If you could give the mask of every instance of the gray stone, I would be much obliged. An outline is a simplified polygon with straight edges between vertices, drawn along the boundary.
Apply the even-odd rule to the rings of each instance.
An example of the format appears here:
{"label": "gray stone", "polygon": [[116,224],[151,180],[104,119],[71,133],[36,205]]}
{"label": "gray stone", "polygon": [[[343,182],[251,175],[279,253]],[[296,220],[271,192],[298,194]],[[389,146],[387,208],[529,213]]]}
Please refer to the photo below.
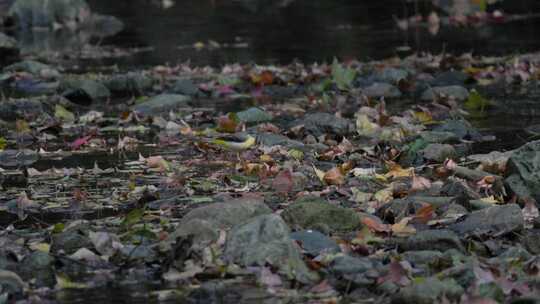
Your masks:
{"label": "gray stone", "polygon": [[40,287],[47,286],[52,287],[55,283],[55,274],[53,264],[55,259],[48,254],[48,253],[40,251],[35,251],[29,255],[24,258],[20,265],[20,274],[23,279],[28,280],[35,279],[35,285]]}
{"label": "gray stone", "polygon": [[327,236],[317,231],[313,230],[305,230],[292,233],[291,238],[296,241],[305,252],[313,256],[316,256],[322,253],[336,253],[340,251],[339,247],[335,241]]}
{"label": "gray stone", "polygon": [[167,112],[179,108],[188,106],[188,103],[191,99],[191,97],[183,95],[173,94],[162,94],[150,98],[147,100],[134,106],[133,108],[135,111],[145,115],[155,115]]}
{"label": "gray stone", "polygon": [[328,133],[333,134],[344,136],[350,132],[350,124],[349,120],[327,113],[315,113],[306,115],[300,124],[303,124],[306,131],[311,134],[318,136]]}
{"label": "gray stone", "polygon": [[460,235],[483,234],[498,235],[521,230],[523,227],[524,222],[521,210],[517,204],[510,204],[508,205],[495,206],[475,211],[467,215],[464,221],[453,224],[449,228]]}
{"label": "gray stone", "polygon": [[381,267],[380,263],[365,257],[354,257],[346,255],[339,255],[332,260],[333,261],[329,264],[328,269],[333,275],[353,282],[359,285],[367,286],[375,283],[378,277],[380,277]]}
{"label": "gray stone", "polygon": [[240,121],[249,124],[256,124],[270,121],[273,119],[272,115],[268,113],[262,109],[257,107],[253,107],[237,113],[236,114],[237,116]]}
{"label": "gray stone", "polygon": [[0,32],[0,49],[8,50],[12,50],[17,48],[17,41],[13,38],[8,36],[3,33]]}
{"label": "gray stone", "polygon": [[77,229],[71,229],[57,234],[53,235],[51,248],[51,252],[57,253],[62,250],[67,254],[71,254],[75,253],[79,249],[84,247],[87,248],[91,248],[92,244],[89,238],[84,235]]}
{"label": "gray stone", "polygon": [[310,271],[302,260],[300,253],[290,237],[290,232],[289,228],[279,215],[269,214],[256,217],[243,224],[238,226],[231,231],[227,240],[224,256],[229,261],[244,266],[263,266],[269,263],[279,269],[280,273],[288,275],[290,279],[295,279],[301,282],[308,283],[312,283],[318,280],[318,276]]}
{"label": "gray stone", "polygon": [[10,294],[18,294],[22,293],[27,284],[15,273],[7,270],[0,270],[0,291],[9,293]]}
{"label": "gray stone", "polygon": [[422,265],[423,266],[429,267],[429,264],[433,264],[440,260],[444,256],[440,251],[428,250],[414,250],[412,251],[408,251],[401,254],[402,259],[409,262],[414,266]]}
{"label": "gray stone", "polygon": [[60,76],[60,74],[57,70],[46,64],[37,61],[31,60],[23,60],[25,61],[18,62],[8,66],[3,69],[4,72],[26,72],[36,76],[39,76],[45,78],[56,78]]}
{"label": "gray stone", "polygon": [[436,87],[441,86],[463,86],[468,79],[470,78],[466,73],[459,71],[446,71],[439,74],[431,81],[431,85]]}
{"label": "gray stone", "polygon": [[173,242],[179,237],[183,236],[194,235],[194,242],[202,242],[215,241],[219,235],[219,229],[229,229],[251,218],[265,214],[270,214],[272,211],[262,201],[253,199],[238,199],[222,203],[214,203],[207,206],[196,208],[185,215],[176,229],[169,237],[169,242]]}
{"label": "gray stone", "polygon": [[366,96],[374,98],[380,97],[391,98],[397,98],[401,97],[402,93],[401,92],[398,88],[391,84],[385,83],[375,83],[363,89],[363,92]]}
{"label": "gray stone", "polygon": [[378,79],[383,82],[390,83],[398,83],[399,81],[407,79],[409,75],[409,71],[402,69],[393,68],[389,67],[391,68],[385,68],[377,73],[376,74],[377,79]]}
{"label": "gray stone", "polygon": [[147,91],[151,90],[154,82],[153,79],[140,73],[129,73],[125,74],[121,74],[115,75],[109,78],[104,81],[104,85],[114,94],[119,95],[139,95]]}
{"label": "gray stone", "polygon": [[482,136],[470,123],[464,120],[449,120],[438,126],[434,128],[434,131],[441,132],[450,132],[456,135],[459,139],[470,140],[481,140]]}
{"label": "gray stone", "polygon": [[323,232],[351,232],[361,228],[359,216],[351,209],[344,208],[330,204],[320,199],[314,198],[305,198],[299,200],[286,208],[281,215],[286,222],[294,228],[319,230]]}
{"label": "gray stone", "polygon": [[431,143],[455,143],[459,142],[459,139],[455,133],[449,132],[427,131],[425,131],[420,133],[420,135],[426,142]]}
{"label": "gray stone", "polygon": [[446,96],[450,97],[450,96],[454,97],[457,101],[463,101],[467,99],[469,95],[469,93],[467,89],[461,86],[456,86],[445,86],[429,88],[422,94],[421,99],[424,101],[429,101],[436,100],[440,96]]}
{"label": "gray stone", "polygon": [[465,250],[458,236],[453,232],[449,230],[423,230],[425,231],[420,231],[409,237],[397,240],[399,249],[403,251],[416,250],[426,250],[445,251],[451,249],[456,249],[464,252]]}
{"label": "gray stone", "polygon": [[265,132],[267,133],[261,133],[257,134],[257,140],[259,144],[270,147],[278,145],[283,146],[289,148],[295,148],[299,149],[304,148],[304,144],[302,142],[291,139],[286,136],[279,134],[271,133]]}
{"label": "gray stone", "polygon": [[425,159],[441,163],[448,159],[457,159],[457,153],[455,149],[452,145],[446,144],[439,144],[430,144],[425,148],[421,151]]}
{"label": "gray stone", "polygon": [[186,95],[194,97],[198,95],[200,93],[199,88],[195,85],[191,79],[178,79],[174,84],[172,90],[173,93],[178,94]]}
{"label": "gray stone", "polygon": [[435,277],[427,278],[423,281],[419,282],[414,282],[413,284],[403,288],[392,299],[392,304],[428,304],[440,302],[444,297],[451,301],[459,301],[460,297],[464,293],[464,289],[459,285],[453,279],[441,281],[441,280]]}
{"label": "gray stone", "polygon": [[510,157],[507,163],[507,171],[510,176],[505,182],[511,186],[512,191],[521,196],[529,194],[538,201],[540,201],[540,141],[534,141],[528,143],[514,151],[514,152]]}
{"label": "gray stone", "polygon": [[103,101],[110,97],[111,93],[107,87],[100,82],[94,80],[88,79],[81,79],[83,80],[65,81],[62,85],[65,89],[63,96],[67,99],[74,103],[79,104],[87,105],[93,102],[98,101]]}

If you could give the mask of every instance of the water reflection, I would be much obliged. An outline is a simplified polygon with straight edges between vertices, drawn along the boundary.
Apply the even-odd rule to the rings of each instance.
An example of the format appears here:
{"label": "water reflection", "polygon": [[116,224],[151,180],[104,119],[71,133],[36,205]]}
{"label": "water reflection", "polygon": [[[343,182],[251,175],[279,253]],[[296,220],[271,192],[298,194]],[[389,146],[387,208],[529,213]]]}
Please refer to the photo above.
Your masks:
{"label": "water reflection", "polygon": [[[139,55],[119,63],[126,65],[153,65],[168,62],[172,64],[189,60],[196,64],[220,65],[227,62],[288,63],[297,58],[303,61],[316,61],[331,60],[334,55],[343,58],[378,59],[398,54],[397,47],[408,46],[413,50],[436,52],[446,51],[459,53],[472,51],[481,54],[499,55],[510,52],[524,52],[540,49],[540,41],[536,37],[535,29],[540,25],[538,19],[525,19],[503,24],[491,23],[481,27],[442,27],[436,36],[431,35],[426,28],[411,28],[404,32],[395,26],[395,19],[413,15],[417,13],[427,17],[434,6],[423,3],[415,6],[404,1],[386,0],[374,1],[338,0],[313,1],[307,0],[285,1],[246,0],[230,1],[215,0],[197,1],[177,1],[165,10],[162,1],[102,0],[90,0],[90,5],[95,11],[117,16],[127,24],[127,29],[118,36],[107,39],[106,43],[124,46],[153,46],[155,51]],[[495,9],[523,14],[526,6],[533,11],[540,12],[538,1],[505,1],[496,5]],[[223,44],[232,44],[240,41],[247,44],[247,48],[198,49],[193,46],[198,42],[206,43],[210,40]]]}

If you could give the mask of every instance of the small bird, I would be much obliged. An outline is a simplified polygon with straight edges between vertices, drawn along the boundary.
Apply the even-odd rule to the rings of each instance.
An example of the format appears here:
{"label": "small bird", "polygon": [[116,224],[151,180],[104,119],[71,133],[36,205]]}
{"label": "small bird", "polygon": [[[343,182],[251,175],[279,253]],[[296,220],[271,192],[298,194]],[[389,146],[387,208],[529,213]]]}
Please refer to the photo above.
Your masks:
{"label": "small bird", "polygon": [[248,134],[249,135],[243,135],[223,137],[210,140],[210,143],[218,146],[224,149],[236,152],[240,152],[248,149],[252,147],[256,144],[256,138]]}

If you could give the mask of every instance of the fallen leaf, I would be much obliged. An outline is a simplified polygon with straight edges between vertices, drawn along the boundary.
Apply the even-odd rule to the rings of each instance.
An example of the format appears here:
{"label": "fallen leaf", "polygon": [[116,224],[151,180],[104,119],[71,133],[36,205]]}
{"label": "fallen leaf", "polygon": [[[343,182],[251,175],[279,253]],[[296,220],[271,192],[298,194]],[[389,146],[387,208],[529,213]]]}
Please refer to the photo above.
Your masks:
{"label": "fallen leaf", "polygon": [[406,217],[401,220],[401,221],[397,223],[392,225],[392,231],[395,236],[402,237],[413,235],[416,233],[416,229],[412,226],[408,226],[409,221],[411,221],[413,217]]}
{"label": "fallen leaf", "polygon": [[389,170],[384,176],[387,178],[412,177],[414,173],[414,168],[409,168],[405,169],[400,166],[400,165],[393,162],[387,162],[389,169]]}
{"label": "fallen leaf", "polygon": [[331,185],[343,185],[345,182],[345,177],[340,168],[336,167],[324,173],[323,179],[326,184]]}
{"label": "fallen leaf", "polygon": [[294,184],[291,171],[289,170],[283,170],[273,179],[272,183],[272,187],[277,193],[286,194],[292,191]]}
{"label": "fallen leaf", "polygon": [[429,179],[419,176],[414,175],[412,179],[412,183],[411,188],[412,191],[420,191],[425,190],[431,188],[431,182]]}
{"label": "fallen leaf", "polygon": [[377,232],[391,232],[392,230],[391,226],[387,224],[383,224],[380,220],[377,220],[367,216],[366,216],[362,218],[361,222],[372,231]]}

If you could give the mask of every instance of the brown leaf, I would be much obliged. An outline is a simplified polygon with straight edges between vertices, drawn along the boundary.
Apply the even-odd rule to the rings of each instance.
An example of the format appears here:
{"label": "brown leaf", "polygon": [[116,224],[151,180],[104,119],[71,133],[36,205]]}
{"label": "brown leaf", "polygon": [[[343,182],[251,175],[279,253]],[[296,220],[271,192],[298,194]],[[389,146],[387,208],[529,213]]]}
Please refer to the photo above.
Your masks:
{"label": "brown leaf", "polygon": [[407,286],[411,281],[409,278],[409,270],[413,267],[406,261],[400,262],[394,261],[389,264],[389,273],[385,276],[378,279],[378,285],[388,281],[392,282],[400,286]]}
{"label": "brown leaf", "polygon": [[217,131],[221,132],[230,133],[235,133],[237,129],[238,125],[238,123],[233,119],[232,115],[228,114],[230,115],[224,115],[218,118],[218,122]]}
{"label": "brown leaf", "polygon": [[326,184],[331,185],[343,185],[345,182],[345,177],[340,169],[341,168],[335,167],[325,173],[323,179]]}
{"label": "brown leaf", "polygon": [[384,224],[379,220],[369,217],[368,218],[367,216],[362,218],[361,222],[371,230],[375,232],[391,232],[392,230],[390,225],[386,224]]}
{"label": "brown leaf", "polygon": [[416,229],[412,226],[408,226],[409,221],[413,218],[410,217],[405,217],[399,222],[395,224],[393,224],[391,228],[394,235],[397,236],[404,237],[408,236],[413,235],[416,233]]}
{"label": "brown leaf", "polygon": [[418,222],[426,224],[428,222],[434,217],[434,209],[433,205],[427,204],[419,209],[416,213],[414,217]]}

